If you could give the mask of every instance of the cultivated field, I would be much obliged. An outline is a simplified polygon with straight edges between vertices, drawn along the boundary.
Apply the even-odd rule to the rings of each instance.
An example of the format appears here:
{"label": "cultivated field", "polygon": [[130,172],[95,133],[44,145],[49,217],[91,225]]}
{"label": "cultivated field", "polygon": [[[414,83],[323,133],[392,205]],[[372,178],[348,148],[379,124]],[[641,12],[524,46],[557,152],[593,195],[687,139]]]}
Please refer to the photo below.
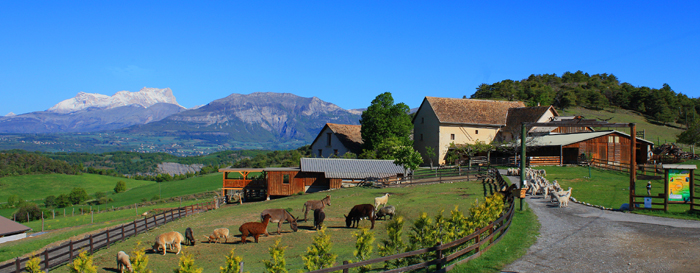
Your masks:
{"label": "cultivated field", "polygon": [[[421,212],[426,212],[433,216],[444,209],[446,216],[456,205],[463,211],[467,210],[476,199],[482,199],[484,195],[484,188],[480,182],[458,182],[458,183],[385,189],[351,188],[311,194],[299,195],[268,201],[227,206],[217,210],[179,220],[110,247],[95,254],[95,264],[102,270],[112,270],[114,266],[114,254],[120,250],[131,252],[139,241],[150,246],[158,234],[174,230],[183,233],[187,227],[192,227],[196,240],[201,240],[204,234],[210,234],[215,228],[225,227],[230,229],[232,237],[227,244],[210,244],[198,242],[196,246],[184,248],[184,252],[194,254],[197,265],[203,267],[205,272],[216,272],[220,266],[224,265],[224,256],[230,249],[235,247],[237,255],[242,256],[245,263],[245,271],[260,272],[264,270],[263,259],[269,259],[268,249],[276,239],[282,239],[281,245],[287,246],[286,258],[288,267],[292,272],[304,269],[301,257],[306,251],[316,233],[311,227],[313,216],[306,222],[301,222],[299,232],[291,232],[288,224],[283,224],[283,232],[281,236],[276,235],[276,225],[271,223],[267,230],[272,233],[270,237],[261,237],[260,243],[240,244],[240,234],[237,227],[246,222],[260,221],[259,213],[266,208],[291,208],[293,215],[303,218],[301,207],[306,200],[319,200],[327,194],[332,195],[332,205],[326,208],[326,225],[333,242],[333,252],[338,254],[337,264],[345,260],[354,260],[353,253],[355,240],[351,234],[358,230],[345,228],[343,214],[347,214],[351,207],[356,204],[373,203],[373,198],[387,192],[391,193],[388,204],[397,207],[398,214],[405,217],[404,236],[408,233],[411,224]],[[148,252],[149,268],[156,272],[168,272],[177,266],[179,256],[169,253],[165,256]],[[373,257],[377,257],[376,245],[382,239],[386,239],[385,221],[376,221],[375,231],[376,239]],[[532,214],[524,214],[518,213],[518,223],[528,222],[530,227],[536,227]],[[529,230],[522,238],[533,240],[536,231]],[[369,221],[361,221],[360,227],[369,227]],[[508,261],[491,261],[490,264],[503,264]],[[56,272],[68,272],[67,267],[61,267]],[[518,243],[527,249],[528,243]],[[530,219],[525,222],[521,218]]]}

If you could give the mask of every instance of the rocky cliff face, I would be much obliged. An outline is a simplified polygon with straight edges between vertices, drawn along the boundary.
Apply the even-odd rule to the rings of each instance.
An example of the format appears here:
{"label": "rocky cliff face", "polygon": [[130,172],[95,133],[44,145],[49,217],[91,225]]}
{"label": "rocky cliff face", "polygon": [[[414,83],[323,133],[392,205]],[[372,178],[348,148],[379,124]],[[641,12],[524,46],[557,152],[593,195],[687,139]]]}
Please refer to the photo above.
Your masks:
{"label": "rocky cliff face", "polygon": [[230,140],[243,141],[285,141],[296,140],[306,142],[311,142],[326,123],[359,124],[359,115],[314,97],[306,98],[287,93],[254,93],[249,95],[235,94],[216,100],[202,107],[173,115],[161,121],[129,129],[134,132],[157,131],[181,135],[213,135]]}
{"label": "rocky cliff face", "polygon": [[177,102],[170,88],[161,89],[155,88],[148,88],[144,87],[139,92],[119,91],[114,96],[109,96],[100,94],[79,92],[74,98],[65,100],[48,109],[47,112],[60,113],[71,113],[92,108],[97,109],[109,109],[127,106],[132,106],[136,105],[147,108],[158,103],[166,103],[180,106]]}

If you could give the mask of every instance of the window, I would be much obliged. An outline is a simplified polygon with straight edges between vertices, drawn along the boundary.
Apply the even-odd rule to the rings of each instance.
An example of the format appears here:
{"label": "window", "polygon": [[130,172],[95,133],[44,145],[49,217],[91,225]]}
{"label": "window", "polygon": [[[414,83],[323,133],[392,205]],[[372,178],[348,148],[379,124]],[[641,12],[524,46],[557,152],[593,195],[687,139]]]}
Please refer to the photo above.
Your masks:
{"label": "window", "polygon": [[613,143],[613,136],[609,136],[608,139],[608,143]]}
{"label": "window", "polygon": [[327,133],[327,146],[331,146],[331,133]]}
{"label": "window", "polygon": [[423,134],[420,134],[420,141],[423,141]]}
{"label": "window", "polygon": [[619,136],[615,136],[614,139],[615,137],[615,143],[620,143],[619,140]]}
{"label": "window", "polygon": [[322,149],[318,149],[318,157],[322,157]]}
{"label": "window", "polygon": [[334,155],[338,156],[336,155],[338,155],[338,150],[336,149],[334,149]]}
{"label": "window", "polygon": [[421,117],[421,124],[425,123],[424,122],[424,117]]}
{"label": "window", "polygon": [[283,177],[283,184],[289,184],[290,180],[290,175],[288,174],[284,174]]}
{"label": "window", "polygon": [[478,134],[479,131],[477,130],[475,130],[475,134]]}
{"label": "window", "polygon": [[455,134],[451,134],[450,136],[450,140],[455,140]]}

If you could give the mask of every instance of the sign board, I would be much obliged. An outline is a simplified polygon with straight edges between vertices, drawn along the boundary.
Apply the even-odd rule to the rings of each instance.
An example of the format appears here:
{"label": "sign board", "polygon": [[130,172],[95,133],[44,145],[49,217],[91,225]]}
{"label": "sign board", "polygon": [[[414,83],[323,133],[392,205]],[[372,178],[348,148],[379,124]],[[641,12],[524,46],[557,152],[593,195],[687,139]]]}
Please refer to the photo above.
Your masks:
{"label": "sign board", "polygon": [[684,169],[668,169],[667,185],[667,189],[668,195],[667,197],[669,202],[685,202],[690,201],[690,170]]}
{"label": "sign board", "polygon": [[652,206],[652,198],[650,197],[644,197],[644,208],[651,208]]}

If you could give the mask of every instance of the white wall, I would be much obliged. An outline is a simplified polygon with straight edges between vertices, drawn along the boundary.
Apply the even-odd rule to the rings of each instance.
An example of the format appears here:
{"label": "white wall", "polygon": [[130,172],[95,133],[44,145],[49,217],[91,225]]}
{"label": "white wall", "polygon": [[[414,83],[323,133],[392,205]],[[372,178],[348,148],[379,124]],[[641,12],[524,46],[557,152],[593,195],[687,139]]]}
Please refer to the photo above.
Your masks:
{"label": "white wall", "polygon": [[27,237],[27,235],[26,233],[22,233],[20,234],[13,235],[2,237],[0,237],[0,244],[7,242],[13,241],[25,238]]}

